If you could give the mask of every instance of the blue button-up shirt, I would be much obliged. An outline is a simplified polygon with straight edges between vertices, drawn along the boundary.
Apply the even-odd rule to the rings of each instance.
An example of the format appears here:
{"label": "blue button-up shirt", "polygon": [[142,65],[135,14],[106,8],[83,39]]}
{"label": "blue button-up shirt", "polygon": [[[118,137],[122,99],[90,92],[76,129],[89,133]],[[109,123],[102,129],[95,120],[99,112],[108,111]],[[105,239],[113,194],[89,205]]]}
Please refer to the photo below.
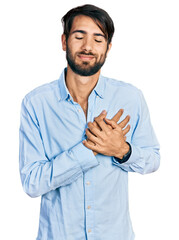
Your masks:
{"label": "blue button-up shirt", "polygon": [[[128,172],[137,172],[143,174],[155,171],[159,166],[159,146],[152,127],[147,106],[140,90],[129,84],[100,76],[97,84],[91,93],[88,99],[88,108],[87,121],[84,113],[81,107],[78,103],[74,102],[65,84],[65,70],[58,80],[42,86],[34,90],[25,96],[22,103],[20,133],[20,173],[23,187],[25,192],[32,197],[36,197],[41,196],[41,204],[39,228],[37,240],[134,240],[134,235],[129,214],[128,201]],[[127,140],[131,145],[132,149],[132,153],[128,161],[122,164],[116,161],[113,156],[105,156],[101,154],[94,156],[93,152],[84,146],[82,142],[85,138],[85,130],[89,121],[93,121],[103,110],[107,110],[107,118],[111,119],[116,114],[119,109],[124,109],[124,113],[120,121],[127,115],[131,116],[130,123],[131,127],[130,131],[127,135]]]}

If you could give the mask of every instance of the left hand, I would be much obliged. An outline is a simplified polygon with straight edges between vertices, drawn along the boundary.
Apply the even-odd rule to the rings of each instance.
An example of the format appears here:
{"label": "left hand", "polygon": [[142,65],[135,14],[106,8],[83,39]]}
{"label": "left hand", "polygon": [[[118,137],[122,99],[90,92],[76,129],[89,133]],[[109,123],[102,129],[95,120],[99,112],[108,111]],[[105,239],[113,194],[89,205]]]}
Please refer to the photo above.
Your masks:
{"label": "left hand", "polygon": [[[86,140],[82,142],[86,147],[94,151],[95,152],[103,154],[103,155],[112,156],[122,159],[125,154],[129,151],[129,147],[124,138],[123,130],[123,126],[118,125],[115,121],[104,118],[105,122],[100,120],[101,119],[96,119],[96,121],[99,127],[95,126],[94,124],[90,122],[88,124],[88,128],[90,129],[86,129],[86,134],[88,139],[92,142],[93,142],[93,145],[89,143]],[[111,126],[111,128],[108,127],[107,124]]]}

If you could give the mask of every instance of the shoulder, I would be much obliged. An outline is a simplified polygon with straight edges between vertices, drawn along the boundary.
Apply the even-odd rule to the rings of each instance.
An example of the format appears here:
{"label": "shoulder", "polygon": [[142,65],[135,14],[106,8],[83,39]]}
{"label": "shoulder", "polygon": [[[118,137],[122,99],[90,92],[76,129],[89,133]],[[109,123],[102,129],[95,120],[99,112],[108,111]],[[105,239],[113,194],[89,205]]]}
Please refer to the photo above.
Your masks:
{"label": "shoulder", "polygon": [[130,83],[125,82],[123,81],[105,77],[106,87],[106,92],[105,90],[106,96],[108,96],[111,101],[120,102],[120,104],[122,104],[126,107],[127,105],[131,109],[139,114],[141,114],[142,111],[148,111],[147,103],[146,102],[143,94],[141,90],[135,86]]}
{"label": "shoulder", "polygon": [[58,80],[54,80],[56,81],[53,81],[49,83],[47,83],[37,87],[25,95],[24,99],[23,100],[24,103],[26,103],[30,101],[31,102],[35,101],[39,99],[47,98],[48,96],[48,98],[52,95],[54,96],[58,94],[59,92],[59,87]]}
{"label": "shoulder", "polygon": [[104,77],[106,84],[106,88],[111,91],[111,94],[118,93],[119,93],[126,96],[126,95],[132,97],[134,97],[138,99],[142,93],[140,89],[130,83],[125,82],[120,80],[115,79],[106,77]]}

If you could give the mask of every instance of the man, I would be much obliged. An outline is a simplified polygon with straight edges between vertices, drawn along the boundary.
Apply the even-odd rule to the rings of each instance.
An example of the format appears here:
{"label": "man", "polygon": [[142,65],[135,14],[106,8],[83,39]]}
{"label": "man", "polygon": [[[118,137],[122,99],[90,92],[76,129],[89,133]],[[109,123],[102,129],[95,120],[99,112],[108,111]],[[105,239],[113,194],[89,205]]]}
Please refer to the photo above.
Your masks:
{"label": "man", "polygon": [[66,51],[67,67],[62,73],[60,79],[35,89],[24,98],[22,104],[20,134],[20,171],[22,183],[25,192],[32,197],[41,196],[41,205],[39,229],[37,240],[129,240],[135,239],[130,219],[128,205],[128,172],[149,173],[157,170],[159,166],[159,146],[150,122],[149,112],[141,91],[129,84],[101,76],[100,72],[110,48],[114,30],[113,22],[105,11],[92,5],[85,5],[71,10],[62,18],[64,30],[62,37],[62,49]]}

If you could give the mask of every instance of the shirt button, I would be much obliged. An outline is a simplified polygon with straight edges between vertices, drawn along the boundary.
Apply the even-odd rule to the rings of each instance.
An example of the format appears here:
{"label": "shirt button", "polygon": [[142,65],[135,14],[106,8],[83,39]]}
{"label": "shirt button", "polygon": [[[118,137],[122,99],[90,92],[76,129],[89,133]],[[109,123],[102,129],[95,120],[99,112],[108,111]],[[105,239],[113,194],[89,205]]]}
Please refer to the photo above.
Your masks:
{"label": "shirt button", "polygon": [[88,233],[91,233],[93,231],[90,229],[88,229]]}
{"label": "shirt button", "polygon": [[88,181],[85,183],[88,185],[90,185],[90,182]]}
{"label": "shirt button", "polygon": [[81,111],[81,109],[78,109],[79,114]]}
{"label": "shirt button", "polygon": [[90,209],[92,207],[90,205],[86,208]]}

